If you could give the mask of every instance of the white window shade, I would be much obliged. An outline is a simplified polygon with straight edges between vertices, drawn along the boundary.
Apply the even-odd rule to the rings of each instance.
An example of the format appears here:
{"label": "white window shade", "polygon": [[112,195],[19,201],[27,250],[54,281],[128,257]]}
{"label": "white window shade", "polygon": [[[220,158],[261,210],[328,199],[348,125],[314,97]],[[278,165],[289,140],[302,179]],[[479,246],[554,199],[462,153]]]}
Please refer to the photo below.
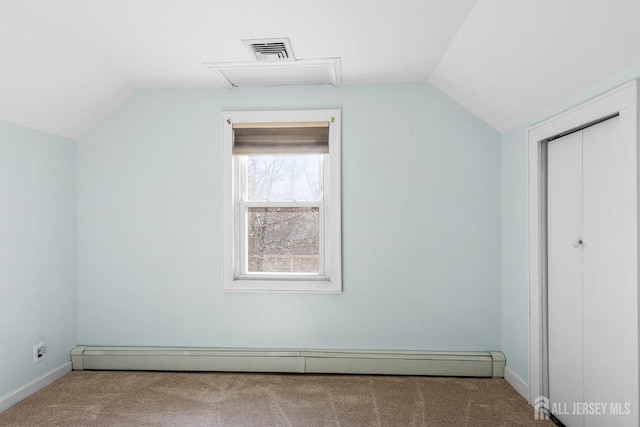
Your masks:
{"label": "white window shade", "polygon": [[278,123],[233,123],[233,155],[283,154],[325,154],[329,152],[329,122],[297,122],[287,123],[282,122]]}

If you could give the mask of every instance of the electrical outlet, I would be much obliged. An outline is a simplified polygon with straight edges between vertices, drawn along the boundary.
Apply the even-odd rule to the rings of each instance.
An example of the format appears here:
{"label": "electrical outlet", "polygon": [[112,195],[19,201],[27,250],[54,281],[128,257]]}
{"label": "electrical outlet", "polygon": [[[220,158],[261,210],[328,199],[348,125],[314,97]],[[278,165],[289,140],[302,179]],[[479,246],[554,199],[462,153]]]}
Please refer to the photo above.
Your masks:
{"label": "electrical outlet", "polygon": [[45,359],[47,350],[46,343],[41,339],[33,348],[33,356],[34,364],[38,363]]}

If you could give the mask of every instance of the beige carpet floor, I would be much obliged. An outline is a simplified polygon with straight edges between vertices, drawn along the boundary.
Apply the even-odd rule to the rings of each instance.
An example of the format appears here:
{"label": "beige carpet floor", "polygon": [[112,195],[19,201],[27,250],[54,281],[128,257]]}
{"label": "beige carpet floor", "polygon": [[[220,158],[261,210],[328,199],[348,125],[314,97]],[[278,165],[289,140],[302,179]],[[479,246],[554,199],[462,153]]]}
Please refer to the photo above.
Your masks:
{"label": "beige carpet floor", "polygon": [[549,421],[534,420],[533,408],[503,380],[496,379],[326,375],[298,375],[211,373],[109,372],[74,371],[60,380],[0,414],[0,426],[258,426],[378,426],[382,427],[405,426],[503,426],[507,427],[520,426],[548,427],[554,425]]}

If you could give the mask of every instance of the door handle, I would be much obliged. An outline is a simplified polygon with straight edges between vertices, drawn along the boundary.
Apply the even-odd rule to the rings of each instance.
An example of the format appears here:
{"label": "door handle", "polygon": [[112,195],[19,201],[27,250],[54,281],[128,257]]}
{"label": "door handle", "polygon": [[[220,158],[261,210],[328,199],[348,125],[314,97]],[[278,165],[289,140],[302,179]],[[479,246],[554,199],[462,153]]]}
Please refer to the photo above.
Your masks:
{"label": "door handle", "polygon": [[577,238],[572,244],[573,247],[576,248],[577,248],[583,244],[583,242],[581,238]]}

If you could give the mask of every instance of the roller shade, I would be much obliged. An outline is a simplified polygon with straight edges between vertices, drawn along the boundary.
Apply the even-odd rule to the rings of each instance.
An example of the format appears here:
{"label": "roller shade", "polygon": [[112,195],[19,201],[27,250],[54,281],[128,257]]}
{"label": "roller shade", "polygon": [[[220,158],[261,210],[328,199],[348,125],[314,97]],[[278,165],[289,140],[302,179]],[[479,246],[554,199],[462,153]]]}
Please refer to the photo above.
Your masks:
{"label": "roller shade", "polygon": [[324,154],[329,152],[329,122],[293,122],[289,123],[233,123],[234,140],[233,155],[280,154]]}

